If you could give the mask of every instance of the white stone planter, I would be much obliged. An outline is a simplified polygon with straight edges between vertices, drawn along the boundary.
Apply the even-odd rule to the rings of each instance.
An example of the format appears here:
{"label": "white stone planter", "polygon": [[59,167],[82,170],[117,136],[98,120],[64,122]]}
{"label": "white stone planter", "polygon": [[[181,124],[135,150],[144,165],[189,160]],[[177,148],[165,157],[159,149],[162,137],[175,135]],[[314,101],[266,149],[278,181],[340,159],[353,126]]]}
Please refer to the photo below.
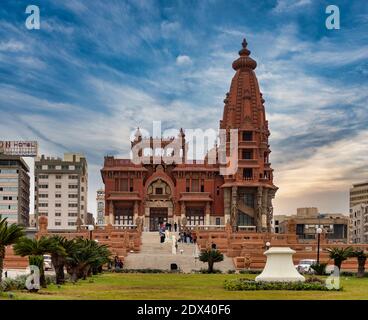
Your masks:
{"label": "white stone planter", "polygon": [[300,274],[296,269],[293,263],[292,256],[295,252],[295,251],[288,247],[272,247],[264,253],[267,257],[266,264],[261,274],[254,279],[258,282],[260,281],[273,282],[297,282],[299,281],[304,282],[306,278]]}

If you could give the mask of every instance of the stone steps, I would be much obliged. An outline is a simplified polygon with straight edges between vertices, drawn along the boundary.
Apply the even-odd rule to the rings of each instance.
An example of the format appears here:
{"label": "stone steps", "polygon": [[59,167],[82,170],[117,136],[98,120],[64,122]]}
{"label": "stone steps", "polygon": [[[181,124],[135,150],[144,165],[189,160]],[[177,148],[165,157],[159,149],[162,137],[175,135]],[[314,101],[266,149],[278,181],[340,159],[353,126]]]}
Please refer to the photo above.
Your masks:
{"label": "stone steps", "polygon": [[[158,232],[142,232],[142,243],[140,252],[136,253],[131,253],[125,258],[124,265],[124,269],[145,269],[149,268],[151,269],[170,270],[170,266],[172,263],[176,263],[181,271],[186,272],[190,272],[193,270],[199,270],[202,268],[207,268],[207,264],[200,261],[194,257],[199,254],[199,250],[195,244],[178,243],[178,249],[176,254],[172,254],[172,244],[171,235],[178,237],[178,233],[173,233],[166,239],[165,243],[160,243],[160,240]],[[215,264],[215,268],[226,272],[229,270],[234,270],[232,259],[225,257],[224,261]]]}

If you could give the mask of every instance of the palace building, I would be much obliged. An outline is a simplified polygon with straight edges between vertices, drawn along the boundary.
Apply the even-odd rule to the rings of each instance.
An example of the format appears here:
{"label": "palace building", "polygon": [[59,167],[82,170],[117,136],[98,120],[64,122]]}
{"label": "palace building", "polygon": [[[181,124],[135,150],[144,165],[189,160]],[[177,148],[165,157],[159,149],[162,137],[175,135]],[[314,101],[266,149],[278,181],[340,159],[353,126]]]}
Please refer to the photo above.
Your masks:
{"label": "palace building", "polygon": [[[115,225],[134,225],[141,222],[146,230],[156,231],[160,223],[169,222],[187,226],[206,225],[224,225],[229,223],[235,228],[243,228],[252,229],[258,232],[271,231],[271,224],[273,213],[272,201],[278,188],[273,183],[273,171],[269,159],[270,151],[268,139],[270,134],[265,113],[264,102],[255,73],[257,62],[250,57],[250,52],[244,39],[238,58],[232,64],[235,73],[224,102],[223,118],[220,122],[220,129],[226,133],[222,142],[201,161],[188,160],[185,131],[181,129],[177,137],[169,138],[143,137],[138,128],[132,143],[133,156],[128,159],[119,159],[106,155],[101,173],[105,187],[105,223]],[[228,165],[210,160],[209,154],[215,152],[218,159],[217,151],[222,148],[226,153],[226,157],[230,158],[233,148],[230,142],[235,132],[237,138],[236,149],[237,160],[235,170],[227,171]],[[165,155],[156,152],[158,148],[163,149],[171,145],[171,161],[165,161]],[[143,150],[150,149],[148,154]]]}

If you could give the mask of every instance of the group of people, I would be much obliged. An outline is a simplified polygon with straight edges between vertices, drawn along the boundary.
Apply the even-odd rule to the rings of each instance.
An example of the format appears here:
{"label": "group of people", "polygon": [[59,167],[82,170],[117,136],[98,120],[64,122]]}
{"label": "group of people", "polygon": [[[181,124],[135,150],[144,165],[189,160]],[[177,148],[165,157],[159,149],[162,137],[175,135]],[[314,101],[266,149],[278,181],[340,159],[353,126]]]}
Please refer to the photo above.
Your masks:
{"label": "group of people", "polygon": [[184,243],[188,243],[186,244],[192,243],[196,244],[196,235],[191,233],[191,232],[184,231],[179,233],[179,242]]}
{"label": "group of people", "polygon": [[113,262],[110,262],[109,266],[109,270],[110,269],[114,268],[115,271],[123,269],[123,261],[117,256],[115,256]]}

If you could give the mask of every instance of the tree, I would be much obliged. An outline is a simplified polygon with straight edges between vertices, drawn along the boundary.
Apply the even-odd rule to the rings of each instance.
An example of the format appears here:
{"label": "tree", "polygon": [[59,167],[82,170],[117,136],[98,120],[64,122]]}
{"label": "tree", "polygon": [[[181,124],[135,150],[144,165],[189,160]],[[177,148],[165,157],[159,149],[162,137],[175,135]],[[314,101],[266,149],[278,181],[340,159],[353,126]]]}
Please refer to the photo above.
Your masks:
{"label": "tree", "polygon": [[337,247],[333,248],[328,248],[327,250],[329,253],[329,257],[334,260],[334,264],[340,271],[342,262],[346,260],[350,257],[352,256],[353,249],[350,247],[344,248],[340,248]]}
{"label": "tree", "polygon": [[213,267],[215,262],[220,262],[224,260],[224,256],[223,255],[219,250],[213,249],[207,249],[204,251],[202,251],[199,257],[199,260],[203,262],[207,262],[208,264],[208,273],[213,273],[214,269]]}
{"label": "tree", "polygon": [[92,240],[82,239],[74,239],[72,244],[67,250],[67,256],[66,261],[67,271],[70,275],[73,282],[77,281],[79,279],[84,279],[88,276],[94,271],[95,274],[103,265],[109,261],[111,254],[106,245],[99,245],[96,241]]}
{"label": "tree", "polygon": [[42,237],[39,239],[33,239],[22,237],[14,246],[14,250],[17,255],[24,256],[29,256],[29,265],[34,265],[38,267],[40,271],[40,284],[44,289],[46,286],[46,282],[44,270],[44,260],[43,255],[48,253],[50,240],[46,237]]}
{"label": "tree", "polygon": [[356,249],[358,250],[354,250],[351,255],[352,257],[356,257],[358,262],[358,268],[357,277],[364,277],[365,273],[365,265],[367,258],[367,253],[364,252],[364,250]]}
{"label": "tree", "polygon": [[67,250],[72,245],[72,241],[67,240],[65,237],[57,236],[53,236],[48,239],[47,248],[48,253],[50,253],[51,257],[52,264],[55,270],[56,280],[56,284],[64,284],[65,280],[64,268],[66,264]]}
{"label": "tree", "polygon": [[5,254],[6,246],[12,245],[13,244],[17,242],[20,238],[24,236],[24,231],[23,227],[13,224],[9,225],[7,221],[7,218],[2,218],[0,214],[0,284],[2,280],[3,264],[4,266]]}

